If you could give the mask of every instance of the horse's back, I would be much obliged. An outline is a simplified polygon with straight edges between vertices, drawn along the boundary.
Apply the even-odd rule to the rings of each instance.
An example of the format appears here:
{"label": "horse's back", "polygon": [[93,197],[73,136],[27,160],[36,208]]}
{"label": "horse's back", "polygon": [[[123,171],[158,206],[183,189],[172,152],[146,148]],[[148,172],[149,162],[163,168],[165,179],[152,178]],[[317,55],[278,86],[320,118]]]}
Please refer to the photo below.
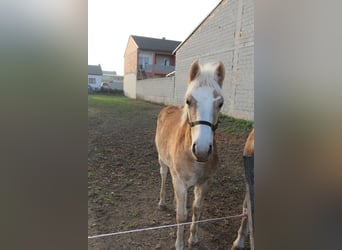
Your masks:
{"label": "horse's back", "polygon": [[157,123],[157,129],[156,134],[155,141],[159,156],[163,158],[170,158],[170,148],[173,143],[176,133],[181,121],[182,111],[181,107],[173,106],[167,106],[161,110],[158,116]]}

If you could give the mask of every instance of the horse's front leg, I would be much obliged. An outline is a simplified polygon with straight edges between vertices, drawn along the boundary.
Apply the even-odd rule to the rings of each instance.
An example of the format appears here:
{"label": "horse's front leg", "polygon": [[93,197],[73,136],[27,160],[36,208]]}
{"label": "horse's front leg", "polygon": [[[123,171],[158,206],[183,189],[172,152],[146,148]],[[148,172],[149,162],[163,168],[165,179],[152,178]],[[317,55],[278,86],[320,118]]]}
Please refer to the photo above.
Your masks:
{"label": "horse's front leg", "polygon": [[[187,218],[187,210],[186,206],[187,198],[187,189],[184,183],[177,177],[176,176],[173,180],[174,191],[176,200],[176,220],[178,224],[186,222]],[[175,245],[176,250],[183,250],[184,248],[184,225],[179,225],[177,228],[177,237]]]}
{"label": "horse's front leg", "polygon": [[207,180],[206,182],[200,185],[196,185],[194,189],[194,200],[192,208],[192,223],[190,229],[190,236],[188,241],[190,246],[194,246],[194,245],[198,244],[199,240],[198,239],[198,223],[194,222],[200,220],[203,204],[204,199],[209,187],[209,183]]}
{"label": "horse's front leg", "polygon": [[158,202],[159,209],[164,210],[166,208],[165,195],[165,188],[168,171],[168,166],[159,158],[160,167],[161,181],[160,197],[159,204]]}
{"label": "horse's front leg", "polygon": [[[243,217],[241,221],[241,223],[240,227],[238,231],[238,235],[234,242],[232,247],[231,250],[235,250],[244,249],[244,244],[248,234],[248,219],[247,217]],[[247,197],[246,195],[243,204],[243,209],[244,211],[247,207]]]}

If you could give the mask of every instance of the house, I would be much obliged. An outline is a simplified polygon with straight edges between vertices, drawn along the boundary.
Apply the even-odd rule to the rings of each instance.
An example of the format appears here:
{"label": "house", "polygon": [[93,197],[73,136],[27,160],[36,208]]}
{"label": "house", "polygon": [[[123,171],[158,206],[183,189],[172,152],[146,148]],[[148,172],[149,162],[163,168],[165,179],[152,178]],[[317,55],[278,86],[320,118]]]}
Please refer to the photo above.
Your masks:
{"label": "house", "polygon": [[113,81],[115,76],[117,76],[117,75],[116,71],[107,71],[103,70],[103,82],[105,83],[109,83]]}
{"label": "house", "polygon": [[103,69],[103,83],[108,83],[108,84],[112,90],[123,90],[123,76],[118,76],[116,72],[117,71],[104,71]]}
{"label": "house", "polygon": [[103,78],[103,72],[100,64],[98,65],[88,65],[88,85],[90,85],[93,89],[98,90],[100,89],[102,84]]}
{"label": "house", "polygon": [[176,58],[176,70],[175,85],[174,104],[184,104],[184,95],[187,87],[188,73],[190,65],[193,61],[198,60],[202,63],[221,61],[224,63],[226,70],[225,79],[223,85],[223,90],[225,102],[222,111],[226,115],[247,120],[254,120],[254,0],[222,0],[218,4],[191,33],[174,51]]}
{"label": "house", "polygon": [[135,75],[137,80],[151,78],[158,78],[163,77],[175,70],[175,57],[172,52],[181,42],[178,41],[168,40],[164,38],[160,39],[154,38],[131,35],[128,40],[124,56],[124,75],[133,74]]}

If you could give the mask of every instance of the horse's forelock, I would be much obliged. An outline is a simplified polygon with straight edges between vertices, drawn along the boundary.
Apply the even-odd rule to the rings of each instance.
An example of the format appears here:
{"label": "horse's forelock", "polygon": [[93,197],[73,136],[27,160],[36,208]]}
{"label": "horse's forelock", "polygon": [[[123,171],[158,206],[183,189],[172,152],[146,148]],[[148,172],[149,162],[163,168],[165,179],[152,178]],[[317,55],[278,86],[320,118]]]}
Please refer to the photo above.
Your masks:
{"label": "horse's forelock", "polygon": [[215,68],[211,67],[207,66],[209,67],[204,67],[199,75],[189,84],[187,89],[186,96],[187,96],[195,89],[200,88],[198,87],[208,86],[215,89],[217,92],[221,93],[221,87],[219,83],[217,81],[215,73]]}

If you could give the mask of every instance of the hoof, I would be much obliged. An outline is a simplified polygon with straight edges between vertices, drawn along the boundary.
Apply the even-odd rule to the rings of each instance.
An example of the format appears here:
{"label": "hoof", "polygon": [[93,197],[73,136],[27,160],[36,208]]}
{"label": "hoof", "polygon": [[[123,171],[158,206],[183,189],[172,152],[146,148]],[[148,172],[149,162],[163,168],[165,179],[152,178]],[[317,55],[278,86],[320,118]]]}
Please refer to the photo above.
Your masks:
{"label": "hoof", "polygon": [[244,248],[244,241],[240,241],[242,240],[238,238],[239,239],[236,239],[233,243],[232,248],[231,246],[231,250],[243,250]]}
{"label": "hoof", "polygon": [[244,248],[245,247],[232,246],[231,250],[243,250]]}
{"label": "hoof", "polygon": [[165,211],[167,207],[165,206],[167,205],[162,204],[158,204],[158,209],[161,211]]}
{"label": "hoof", "polygon": [[199,249],[199,244],[200,246],[199,242],[193,242],[189,245],[190,249],[194,250]]}
{"label": "hoof", "polygon": [[195,249],[198,248],[199,245],[199,241],[197,237],[190,237],[188,241],[189,245],[191,248],[191,249]]}

